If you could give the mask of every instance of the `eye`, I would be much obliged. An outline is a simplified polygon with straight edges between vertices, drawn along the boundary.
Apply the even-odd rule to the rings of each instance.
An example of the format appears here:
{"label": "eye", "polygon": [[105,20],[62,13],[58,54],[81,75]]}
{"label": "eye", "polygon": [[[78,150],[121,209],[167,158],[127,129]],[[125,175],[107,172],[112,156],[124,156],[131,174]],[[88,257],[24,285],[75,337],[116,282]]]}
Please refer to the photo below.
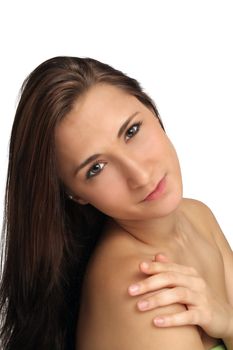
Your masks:
{"label": "eye", "polygon": [[99,174],[104,167],[106,163],[107,162],[99,162],[101,161],[98,162],[94,164],[93,165],[87,172],[86,174],[86,178],[89,179],[92,177],[93,177]]}
{"label": "eye", "polygon": [[125,137],[127,138],[127,140],[133,137],[139,130],[142,124],[142,122],[139,122],[134,124],[126,131]]}

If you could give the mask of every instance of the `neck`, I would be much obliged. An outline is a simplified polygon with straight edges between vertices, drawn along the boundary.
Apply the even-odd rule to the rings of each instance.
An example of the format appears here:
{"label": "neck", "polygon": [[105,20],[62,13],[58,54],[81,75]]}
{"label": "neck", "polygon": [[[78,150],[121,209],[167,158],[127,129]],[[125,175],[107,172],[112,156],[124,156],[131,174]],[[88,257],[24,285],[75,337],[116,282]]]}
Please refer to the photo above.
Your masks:
{"label": "neck", "polygon": [[181,214],[180,205],[176,209],[167,215],[162,217],[153,218],[145,220],[114,220],[119,227],[139,241],[145,244],[152,246],[157,246],[159,242],[168,242],[168,239],[174,239],[180,236],[182,226],[181,221],[182,216]]}

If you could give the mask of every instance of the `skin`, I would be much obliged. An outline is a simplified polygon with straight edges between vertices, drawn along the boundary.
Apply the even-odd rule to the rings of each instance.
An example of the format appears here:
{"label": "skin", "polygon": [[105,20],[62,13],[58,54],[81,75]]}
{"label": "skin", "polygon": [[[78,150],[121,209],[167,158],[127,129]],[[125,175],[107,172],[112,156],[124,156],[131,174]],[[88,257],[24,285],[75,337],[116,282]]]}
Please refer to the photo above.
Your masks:
{"label": "skin", "polygon": [[[115,87],[103,83],[93,87],[77,101],[72,110],[55,129],[55,137],[59,174],[72,198],[82,205],[89,203],[108,215],[109,219],[96,249],[89,264],[84,283],[82,305],[77,333],[77,348],[82,350],[97,349],[154,349],[155,344],[165,349],[186,349],[188,343],[194,349],[208,349],[217,342],[217,338],[225,338],[229,350],[233,349],[230,335],[233,329],[233,324],[219,328],[219,324],[228,325],[233,316],[232,308],[230,303],[233,299],[228,282],[232,256],[220,233],[214,238],[211,233],[216,224],[211,221],[211,214],[201,203],[182,198],[182,181],[180,167],[176,152],[170,140],[161,127],[155,115],[134,97]],[[165,190],[158,199],[150,201],[143,200],[165,176]],[[179,314],[181,318],[169,322],[161,324],[148,323],[161,315]],[[97,153],[101,155],[78,172],[75,171],[85,159]],[[123,123],[137,112],[119,139],[117,134]],[[142,293],[150,304],[145,313],[139,308]],[[133,293],[126,285],[139,283],[140,289],[138,293]],[[115,320],[114,333],[109,332],[109,319]],[[207,324],[201,321],[215,309],[215,318],[209,317]],[[229,258],[223,262],[221,255],[226,251]],[[127,326],[131,328],[134,336],[129,339]],[[145,260],[150,263],[148,271],[141,262]],[[161,251],[166,254],[157,255]],[[205,297],[197,298],[200,294]],[[145,275],[151,276],[145,279]]]}

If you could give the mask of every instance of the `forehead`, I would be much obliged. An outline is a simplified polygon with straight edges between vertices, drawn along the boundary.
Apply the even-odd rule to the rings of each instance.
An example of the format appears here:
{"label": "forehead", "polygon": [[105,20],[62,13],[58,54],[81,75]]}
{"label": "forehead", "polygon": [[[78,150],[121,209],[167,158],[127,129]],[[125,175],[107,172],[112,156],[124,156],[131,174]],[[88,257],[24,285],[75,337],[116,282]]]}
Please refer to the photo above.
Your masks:
{"label": "forehead", "polygon": [[97,136],[108,131],[109,128],[113,130],[124,122],[127,117],[138,110],[142,110],[146,108],[137,98],[114,86],[103,84],[99,84],[94,86],[86,93],[77,100],[72,109],[59,124],[56,128],[55,137],[56,135],[56,143],[59,144],[67,137],[70,141],[74,136],[78,136],[80,140],[88,138],[89,131]]}
{"label": "forehead", "polygon": [[72,123],[73,125],[78,123],[79,127],[88,127],[92,125],[94,127],[96,123],[101,122],[98,126],[102,125],[103,121],[110,123],[114,123],[116,119],[119,122],[119,118],[123,118],[127,117],[126,113],[135,106],[141,105],[141,103],[133,96],[127,93],[121,89],[114,86],[109,85],[105,84],[98,84],[89,89],[84,95],[80,97],[74,105],[71,111],[64,119],[62,124],[67,126]]}

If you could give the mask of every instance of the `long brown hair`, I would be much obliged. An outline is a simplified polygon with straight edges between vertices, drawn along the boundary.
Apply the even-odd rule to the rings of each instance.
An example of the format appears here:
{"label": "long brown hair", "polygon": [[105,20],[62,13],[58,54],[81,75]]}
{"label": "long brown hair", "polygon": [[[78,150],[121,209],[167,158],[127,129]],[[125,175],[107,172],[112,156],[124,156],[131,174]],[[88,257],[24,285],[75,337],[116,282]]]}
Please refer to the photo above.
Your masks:
{"label": "long brown hair", "polygon": [[6,187],[2,245],[2,264],[3,268],[0,289],[1,330],[2,348],[6,350],[29,349],[73,349],[74,343],[75,323],[78,313],[82,280],[86,265],[101,232],[106,216],[90,205],[82,206],[70,200],[66,195],[64,187],[58,176],[55,158],[54,129],[59,122],[72,108],[75,101],[94,84],[104,82],[118,87],[135,97],[155,113],[163,126],[154,102],[142,89],[139,83],[122,72],[91,58],[56,57],[46,61],[40,65],[28,76],[23,85],[12,129],[9,153],[9,163]]}

